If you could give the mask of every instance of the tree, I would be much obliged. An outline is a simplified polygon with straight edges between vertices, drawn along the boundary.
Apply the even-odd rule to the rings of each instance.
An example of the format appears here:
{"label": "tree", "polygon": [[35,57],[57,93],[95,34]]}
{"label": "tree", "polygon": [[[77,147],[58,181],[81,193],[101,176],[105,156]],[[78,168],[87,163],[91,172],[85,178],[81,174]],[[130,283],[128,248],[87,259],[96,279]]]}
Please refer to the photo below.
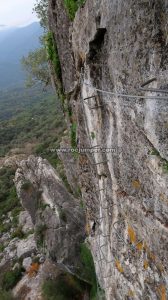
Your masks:
{"label": "tree", "polygon": [[40,23],[42,27],[46,30],[48,29],[48,0],[36,0],[36,3],[33,10],[36,14],[39,19],[40,19]]}
{"label": "tree", "polygon": [[30,87],[38,83],[42,83],[46,86],[50,84],[51,84],[51,80],[48,63],[48,59],[46,51],[46,38],[49,26],[48,25],[48,0],[36,0],[36,3],[33,10],[36,14],[37,16],[40,20],[40,25],[44,28],[45,34],[40,37],[41,47],[41,48],[31,52],[29,52],[28,56],[22,58],[21,62],[24,68],[28,74],[27,79],[27,86]]}
{"label": "tree", "polygon": [[24,69],[25,69],[28,74],[27,82],[27,86],[31,87],[37,83],[41,83],[45,85],[46,86],[50,84],[51,82],[48,64],[46,51],[45,47],[41,47],[41,48],[29,53],[27,57],[23,57],[21,61],[22,64]]}

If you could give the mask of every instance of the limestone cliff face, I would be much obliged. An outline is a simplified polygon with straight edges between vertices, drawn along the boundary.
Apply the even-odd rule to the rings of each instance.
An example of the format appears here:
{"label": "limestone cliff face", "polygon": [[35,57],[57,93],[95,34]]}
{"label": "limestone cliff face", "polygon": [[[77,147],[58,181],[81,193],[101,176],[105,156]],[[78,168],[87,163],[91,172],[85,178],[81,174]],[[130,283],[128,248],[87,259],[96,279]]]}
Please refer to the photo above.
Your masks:
{"label": "limestone cliff face", "polygon": [[[168,161],[168,139],[168,95],[164,93],[152,92],[153,88],[157,89],[168,90],[168,0],[148,1],[122,0],[118,1],[110,0],[88,0],[77,12],[74,21],[70,22],[63,0],[50,0],[50,27],[54,34],[61,62],[64,89],[68,96],[68,104],[73,111],[73,117],[71,121],[77,122],[78,148],[92,148],[92,153],[80,155],[76,162],[76,177],[81,187],[83,200],[85,204],[89,228],[89,238],[96,267],[97,275],[101,286],[105,291],[107,300],[120,299],[165,299],[168,286],[167,246],[168,238]],[[156,78],[149,85],[145,86],[143,91],[138,89],[147,80]],[[120,96],[116,93],[142,96],[142,98]],[[62,157],[68,169],[72,168],[63,154]],[[107,151],[94,150],[100,147],[114,149]],[[109,91],[115,94],[111,94],[102,91]]]}
{"label": "limestone cliff face", "polygon": [[[23,208],[28,211],[33,223],[34,223],[36,236],[37,244],[41,249],[42,252],[59,264],[65,265],[70,271],[75,272],[80,265],[78,258],[80,245],[84,240],[85,234],[84,228],[85,220],[84,215],[80,207],[80,203],[68,192],[59,178],[55,170],[47,161],[37,157],[31,156],[26,160],[21,161],[17,170],[15,178],[15,183],[18,195],[21,200]],[[73,266],[74,269],[70,268]]]}

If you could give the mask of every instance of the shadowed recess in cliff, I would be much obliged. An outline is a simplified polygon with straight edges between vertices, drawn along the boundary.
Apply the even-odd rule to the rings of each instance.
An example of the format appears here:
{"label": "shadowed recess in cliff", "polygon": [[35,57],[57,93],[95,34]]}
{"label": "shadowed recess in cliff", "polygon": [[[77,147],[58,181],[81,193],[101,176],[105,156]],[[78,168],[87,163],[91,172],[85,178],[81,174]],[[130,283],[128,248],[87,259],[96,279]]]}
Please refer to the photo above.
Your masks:
{"label": "shadowed recess in cliff", "polygon": [[107,30],[105,29],[107,28],[98,28],[95,35],[94,39],[89,43],[89,52],[87,56],[86,62],[89,66],[90,64],[90,75],[93,80],[93,84],[98,84],[99,80],[100,82],[102,78],[102,64],[103,66],[102,57],[102,51],[104,44],[105,35]]}
{"label": "shadowed recess in cliff", "polygon": [[106,32],[106,28],[98,28],[95,36],[93,40],[89,44],[89,52],[88,59],[90,60],[94,60],[97,55],[101,49],[102,46],[104,42],[104,37]]}

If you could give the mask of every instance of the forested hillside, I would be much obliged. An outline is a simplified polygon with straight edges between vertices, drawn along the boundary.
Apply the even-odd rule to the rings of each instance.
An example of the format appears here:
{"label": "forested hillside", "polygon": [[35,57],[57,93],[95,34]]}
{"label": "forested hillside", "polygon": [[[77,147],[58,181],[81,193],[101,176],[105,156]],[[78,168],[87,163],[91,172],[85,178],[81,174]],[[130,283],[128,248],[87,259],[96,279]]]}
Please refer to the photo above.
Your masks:
{"label": "forested hillside", "polygon": [[0,117],[0,157],[8,155],[11,153],[20,154],[20,153],[24,154],[25,153],[29,154],[33,153],[37,153],[45,157],[49,157],[54,162],[54,158],[57,158],[56,154],[50,152],[50,149],[58,147],[64,128],[63,117],[60,104],[56,98],[51,92],[50,90],[42,94],[41,89],[31,89],[26,94],[24,89],[19,91],[16,89],[14,94],[6,93],[6,103],[4,103],[0,97],[0,108],[4,107],[4,113],[1,112]]}

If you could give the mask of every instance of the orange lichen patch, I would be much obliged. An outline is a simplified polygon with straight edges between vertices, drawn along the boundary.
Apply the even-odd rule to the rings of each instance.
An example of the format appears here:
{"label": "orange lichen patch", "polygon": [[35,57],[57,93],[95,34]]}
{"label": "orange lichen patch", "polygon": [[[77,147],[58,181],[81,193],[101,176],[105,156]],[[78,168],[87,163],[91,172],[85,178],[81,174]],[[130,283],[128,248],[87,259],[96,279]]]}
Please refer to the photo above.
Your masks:
{"label": "orange lichen patch", "polygon": [[165,200],[165,196],[162,192],[159,196],[160,200],[164,201]]}
{"label": "orange lichen patch", "polygon": [[33,277],[37,275],[38,271],[40,266],[39,263],[32,263],[32,264],[27,272],[29,277]]}
{"label": "orange lichen patch", "polygon": [[148,252],[148,247],[146,243],[147,242],[144,242],[143,247],[144,251]]}
{"label": "orange lichen patch", "polygon": [[130,241],[132,244],[135,243],[136,243],[136,235],[134,229],[130,226],[128,226],[128,234]]}
{"label": "orange lichen patch", "polygon": [[123,273],[124,271],[118,259],[117,261],[116,259],[115,264],[116,267],[120,273]]}
{"label": "orange lichen patch", "polygon": [[164,267],[161,263],[157,263],[159,264],[156,264],[157,269],[162,273],[165,271]]}
{"label": "orange lichen patch", "polygon": [[133,180],[132,182],[132,186],[136,189],[140,189],[141,185],[140,181],[138,180]]}
{"label": "orange lichen patch", "polygon": [[165,194],[161,193],[159,196],[160,200],[164,202],[168,203],[168,199]]}
{"label": "orange lichen patch", "polygon": [[161,283],[157,289],[158,294],[160,298],[160,300],[166,300],[167,299],[166,294],[166,289],[165,285],[162,284]]}
{"label": "orange lichen patch", "polygon": [[144,242],[139,242],[136,246],[137,250],[142,251],[144,246],[143,243]]}
{"label": "orange lichen patch", "polygon": [[150,260],[155,261],[156,261],[156,257],[153,252],[148,251],[148,256]]}
{"label": "orange lichen patch", "polygon": [[91,227],[88,221],[85,226],[85,232],[87,236],[89,236],[91,232]]}
{"label": "orange lichen patch", "polygon": [[145,260],[143,264],[144,269],[146,270],[149,266],[149,264],[147,260]]}
{"label": "orange lichen patch", "polygon": [[128,297],[134,297],[135,296],[135,292],[134,291],[130,289],[128,292]]}

